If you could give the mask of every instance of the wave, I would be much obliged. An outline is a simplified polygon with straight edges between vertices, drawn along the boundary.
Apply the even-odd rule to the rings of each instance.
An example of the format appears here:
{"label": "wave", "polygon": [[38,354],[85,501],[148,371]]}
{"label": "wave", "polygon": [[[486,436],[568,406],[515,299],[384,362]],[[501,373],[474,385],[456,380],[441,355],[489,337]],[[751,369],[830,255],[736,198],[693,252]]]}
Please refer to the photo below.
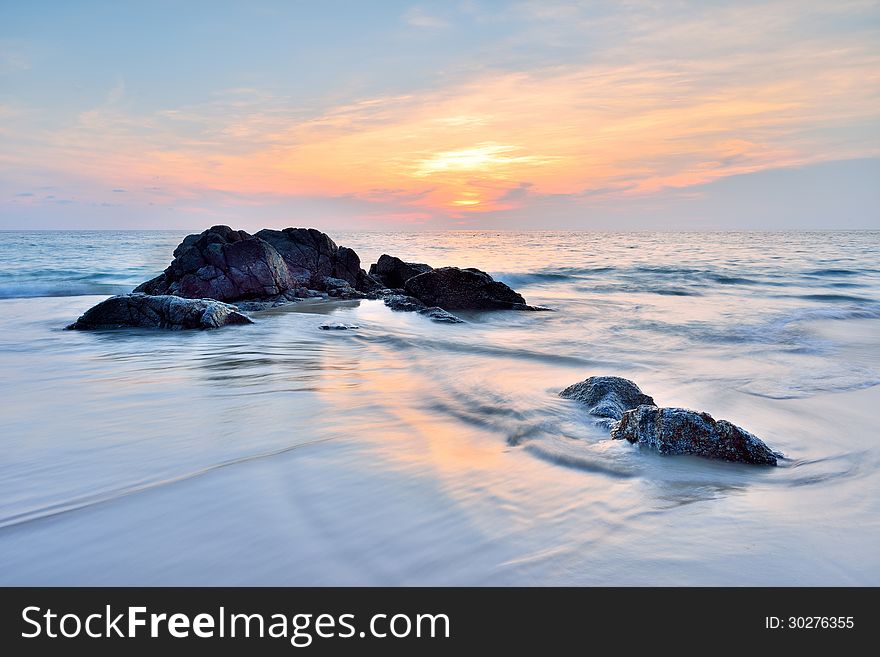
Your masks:
{"label": "wave", "polygon": [[823,269],[818,269],[804,272],[804,275],[811,276],[855,276],[866,272],[864,270],[858,271],[848,269],[834,268],[827,268]]}
{"label": "wave", "polygon": [[486,344],[475,344],[419,337],[415,338],[391,335],[370,335],[363,334],[352,336],[357,340],[380,344],[389,345],[396,351],[410,350],[421,351],[438,351],[479,356],[498,357],[531,360],[553,364],[602,367],[613,366],[621,366],[621,363],[613,363],[604,360],[594,359],[554,352],[511,347],[494,346]]}
{"label": "wave", "polygon": [[803,399],[812,397],[818,394],[833,394],[867,389],[880,385],[880,378],[867,372],[863,374],[853,373],[849,376],[835,376],[827,373],[816,377],[817,383],[806,382],[764,381],[755,381],[739,388],[741,392],[757,397],[776,400]]}
{"label": "wave", "polygon": [[705,321],[695,321],[683,323],[673,323],[660,320],[630,320],[620,328],[643,330],[681,337],[695,342],[710,344],[772,345],[777,348],[800,353],[825,353],[830,346],[829,342],[811,335],[801,324],[814,321],[880,319],[880,304],[872,303],[859,306],[840,306],[820,308],[801,308],[779,315],[764,322],[731,325]]}
{"label": "wave", "polygon": [[812,308],[798,310],[783,318],[780,322],[786,324],[808,321],[833,320],[862,319],[876,319],[880,318],[880,304],[874,302],[860,307]]}
{"label": "wave", "polygon": [[514,288],[570,280],[573,278],[571,275],[559,272],[535,272],[531,273],[493,273],[492,275],[495,280],[501,281]]}
{"label": "wave", "polygon": [[0,531],[13,527],[112,502],[128,496],[143,493],[208,475],[220,470],[239,465],[283,455],[307,447],[336,440],[335,435],[290,445],[268,451],[243,455],[207,465],[202,468],[161,479],[147,480],[136,482],[113,489],[92,493],[21,511],[5,517],[0,517]]}
{"label": "wave", "polygon": [[56,282],[6,283],[0,283],[0,299],[46,297],[61,297],[95,295],[102,295],[107,296],[130,293],[134,286],[108,283],[55,281]]}
{"label": "wave", "polygon": [[537,285],[574,280],[615,271],[616,267],[606,266],[599,266],[595,267],[564,267],[556,269],[545,269],[529,272],[492,272],[492,277],[513,287],[523,287],[531,285]]}
{"label": "wave", "polygon": [[863,303],[865,302],[869,303],[874,302],[874,299],[854,295],[836,294],[830,294],[827,293],[823,294],[783,295],[790,298],[796,298],[813,301],[847,302]]}
{"label": "wave", "polygon": [[647,292],[667,296],[701,296],[700,292],[693,290],[689,290],[678,288],[655,288],[653,289],[649,288],[644,291]]}

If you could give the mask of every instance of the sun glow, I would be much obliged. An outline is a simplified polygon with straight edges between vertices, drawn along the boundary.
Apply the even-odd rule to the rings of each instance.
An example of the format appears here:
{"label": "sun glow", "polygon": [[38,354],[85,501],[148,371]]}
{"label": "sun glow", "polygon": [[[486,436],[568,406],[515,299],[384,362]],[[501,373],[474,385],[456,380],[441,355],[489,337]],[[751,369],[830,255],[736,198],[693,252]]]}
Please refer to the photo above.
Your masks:
{"label": "sun glow", "polygon": [[552,161],[554,157],[545,157],[513,154],[524,149],[517,146],[485,142],[474,147],[452,151],[443,151],[421,161],[418,168],[413,174],[417,177],[426,177],[436,173],[451,172],[487,172],[493,170],[506,169],[523,164],[540,164]]}
{"label": "sun glow", "polygon": [[[363,94],[340,102],[330,95],[307,101],[273,90],[231,87],[187,105],[170,102],[159,108],[133,103],[123,83],[116,84],[103,102],[72,115],[50,129],[30,124],[40,114],[0,103],[0,133],[12,146],[0,149],[0,178],[19,176],[23,195],[13,197],[17,208],[42,203],[28,188],[36,180],[75,179],[77,189],[95,189],[92,199],[82,192],[77,202],[97,207],[126,202],[172,208],[187,202],[190,211],[240,205],[331,205],[368,219],[374,216],[410,223],[563,202],[580,217],[583,206],[622,201],[700,186],[730,176],[770,169],[877,155],[876,140],[844,138],[846,126],[871,126],[880,109],[875,83],[880,57],[870,43],[857,41],[831,51],[794,41],[778,48],[737,51],[739,56],[667,56],[667,43],[642,43],[641,55],[631,46],[552,67],[499,68],[444,77],[438,84],[412,88],[398,95]],[[702,53],[717,40],[737,45],[742,34],[722,31],[731,23],[725,13],[703,30],[666,25],[672,44]],[[693,45],[699,34],[712,34],[712,44]],[[664,30],[650,30],[643,39],[664,39]],[[776,44],[770,32],[762,38]]]}

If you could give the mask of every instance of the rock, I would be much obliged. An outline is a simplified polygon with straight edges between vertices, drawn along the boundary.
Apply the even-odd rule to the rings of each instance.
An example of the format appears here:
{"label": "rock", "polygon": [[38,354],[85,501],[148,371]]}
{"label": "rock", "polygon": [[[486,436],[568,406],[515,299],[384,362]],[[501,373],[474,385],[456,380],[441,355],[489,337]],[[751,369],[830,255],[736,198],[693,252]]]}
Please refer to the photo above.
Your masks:
{"label": "rock", "polygon": [[296,290],[291,290],[273,297],[266,297],[261,299],[241,300],[236,301],[235,305],[239,310],[249,312],[260,311],[297,302],[308,296],[314,296],[309,291],[301,288]]}
{"label": "rock", "polygon": [[431,271],[433,268],[427,264],[406,262],[396,257],[383,254],[378,261],[370,266],[369,275],[389,288],[403,288],[406,281],[417,275]]}
{"label": "rock", "polygon": [[427,308],[424,303],[414,297],[403,294],[399,294],[391,293],[383,297],[383,303],[392,310],[406,312],[419,312]]}
{"label": "rock", "polygon": [[237,311],[235,306],[210,299],[187,299],[170,295],[132,294],[109,297],[87,311],[75,322],[66,328],[73,330],[105,329],[127,327],[137,327],[171,329],[206,329],[238,324],[252,324],[250,319]]}
{"label": "rock", "polygon": [[[349,289],[359,292],[371,291],[383,287],[361,270],[359,257],[353,250],[338,246],[325,234],[314,229],[289,228],[282,231],[264,229],[253,235],[224,226],[215,226],[200,234],[187,236],[174,251],[174,260],[162,274],[138,286],[134,292],[157,295],[170,294],[188,298],[209,298],[227,301],[252,300],[277,300],[283,294],[288,300],[310,296],[309,290]],[[346,291],[336,296],[358,296]]]}
{"label": "rock", "polygon": [[443,309],[438,307],[428,307],[420,300],[404,294],[397,294],[391,290],[387,290],[388,294],[382,295],[382,298],[386,306],[395,311],[411,312],[415,312],[427,317],[434,321],[446,323],[465,323],[463,320]]}
{"label": "rock", "polygon": [[189,235],[175,248],[173,261],[163,273],[135,288],[134,292],[151,295],[172,295],[193,299],[206,298],[239,303],[249,310],[257,311],[316,295],[341,299],[383,299],[391,309],[418,312],[436,321],[458,323],[463,321],[448,311],[452,309],[473,310],[513,309],[518,310],[547,310],[527,305],[521,295],[479,270],[448,267],[435,270],[423,263],[410,263],[384,253],[371,268],[372,275],[361,269],[359,256],[352,249],[337,246],[329,236],[314,229],[287,228],[283,230],[262,229],[253,235],[224,226],[215,226],[199,234]]}
{"label": "rock", "polygon": [[291,277],[285,261],[271,245],[242,231],[237,231],[225,226],[215,226],[197,236],[188,236],[174,252],[175,258],[163,274],[137,287],[134,291],[152,294],[171,294],[186,298],[226,300],[273,297],[298,287]]}
{"label": "rock", "polygon": [[[166,294],[168,289],[168,285],[165,272],[141,284],[134,288],[133,293],[141,293],[151,295],[159,295]],[[193,237],[192,235],[187,237]]]}
{"label": "rock", "polygon": [[443,309],[435,306],[436,307],[426,307],[416,311],[420,314],[436,322],[447,323],[466,323],[462,319]]}
{"label": "rock", "polygon": [[322,330],[352,330],[359,329],[359,326],[355,325],[340,323],[329,323],[327,324],[323,324],[318,327]]}
{"label": "rock", "polygon": [[443,267],[420,274],[407,280],[404,287],[407,294],[416,297],[428,306],[437,306],[447,310],[478,310],[529,309],[523,297],[503,283],[495,280],[486,273],[474,268],[461,269],[456,267]]}
{"label": "rock", "polygon": [[635,409],[627,411],[611,431],[612,439],[624,439],[656,450],[662,454],[689,454],[732,462],[767,465],[777,465],[777,459],[783,456],[772,450],[756,436],[725,420],[715,420],[708,414],[680,408],[659,408],[653,405],[642,405]]}
{"label": "rock", "polygon": [[321,282],[324,289],[329,291],[333,289],[346,288],[351,288],[351,284],[346,280],[327,276],[323,278]]}
{"label": "rock", "polygon": [[600,419],[602,423],[608,426],[621,419],[625,412],[636,408],[641,405],[655,405],[653,398],[643,393],[635,383],[624,378],[609,376],[594,376],[572,385],[560,392],[559,396],[568,399],[579,401],[588,407],[588,412]]}
{"label": "rock", "polygon": [[329,277],[325,277],[322,281],[322,286],[327,292],[327,296],[339,299],[373,299],[377,297],[373,292],[364,292],[354,289],[346,280]]}
{"label": "rock", "polygon": [[351,249],[337,246],[329,236],[315,229],[287,228],[283,230],[264,229],[257,232],[255,236],[271,244],[283,258],[288,267],[291,277],[301,285],[323,289],[323,280],[329,277],[346,281],[352,288],[362,291],[369,291],[381,286],[361,269],[359,256]]}

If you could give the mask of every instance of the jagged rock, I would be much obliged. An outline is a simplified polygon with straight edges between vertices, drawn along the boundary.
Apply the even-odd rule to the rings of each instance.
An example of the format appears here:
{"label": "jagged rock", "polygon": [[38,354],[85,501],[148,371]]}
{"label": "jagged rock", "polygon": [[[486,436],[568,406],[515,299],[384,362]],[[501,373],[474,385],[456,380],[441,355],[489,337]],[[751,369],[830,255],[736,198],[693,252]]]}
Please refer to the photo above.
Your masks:
{"label": "jagged rock", "polygon": [[170,295],[133,294],[110,297],[88,310],[75,322],[66,328],[73,330],[105,329],[127,327],[137,327],[171,329],[206,329],[238,324],[251,324],[251,320],[239,312],[234,306],[211,299],[187,299]]}
{"label": "jagged rock", "polygon": [[442,267],[414,276],[406,281],[404,287],[406,293],[419,299],[428,306],[436,306],[448,310],[494,310],[507,309],[522,310],[533,309],[525,303],[524,298],[502,282],[496,281],[485,272],[472,268]]}
{"label": "jagged rock", "polygon": [[[209,298],[228,301],[249,300],[277,300],[282,294],[289,300],[310,295],[309,289],[324,291],[346,287],[358,292],[370,291],[383,287],[360,269],[360,260],[355,252],[345,247],[339,247],[325,234],[313,229],[288,228],[282,231],[264,229],[253,235],[224,226],[215,226],[200,234],[187,236],[174,251],[174,260],[162,274],[138,286],[134,292],[150,294],[171,294],[188,298]],[[337,295],[354,298],[355,294],[345,292]]]}
{"label": "jagged rock", "polygon": [[568,399],[579,401],[588,407],[588,412],[599,419],[601,423],[608,426],[621,419],[626,411],[634,409],[643,404],[654,405],[653,398],[643,393],[635,383],[624,378],[611,376],[594,376],[572,385],[560,392],[559,396]]}
{"label": "jagged rock", "polygon": [[726,461],[777,466],[777,459],[783,456],[772,450],[756,436],[725,420],[715,420],[708,414],[680,408],[661,408],[651,405],[642,405],[635,409],[627,411],[611,431],[612,439],[624,439],[656,450],[662,454],[689,454]]}
{"label": "jagged rock", "polygon": [[403,288],[406,281],[415,276],[432,270],[432,266],[422,263],[405,262],[399,258],[385,254],[383,254],[378,261],[370,266],[369,275],[389,288]]}
{"label": "jagged rock", "polygon": [[163,274],[137,287],[134,292],[153,294],[170,294],[187,298],[206,298],[222,300],[274,297],[299,287],[291,277],[287,266],[277,251],[266,242],[243,231],[237,231],[225,226],[215,226],[197,236],[188,236],[175,251],[175,258]]}
{"label": "jagged rock", "polygon": [[283,230],[264,229],[257,232],[255,236],[271,244],[278,252],[287,264],[291,277],[303,286],[309,286],[323,289],[323,280],[329,277],[343,280],[356,290],[367,291],[382,287],[369,277],[360,266],[359,256],[351,249],[337,246],[329,236],[315,229],[287,228]]}
{"label": "jagged rock", "polygon": [[327,323],[319,326],[319,329],[324,330],[352,330],[359,329],[358,325],[347,324],[341,323]]}

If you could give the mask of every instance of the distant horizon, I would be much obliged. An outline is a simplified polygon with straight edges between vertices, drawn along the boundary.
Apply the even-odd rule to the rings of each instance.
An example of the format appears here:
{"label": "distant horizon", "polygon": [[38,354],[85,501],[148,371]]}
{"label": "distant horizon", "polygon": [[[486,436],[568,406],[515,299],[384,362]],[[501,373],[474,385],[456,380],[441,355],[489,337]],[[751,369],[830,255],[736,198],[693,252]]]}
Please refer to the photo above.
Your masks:
{"label": "distant horizon", "polygon": [[[319,228],[303,224],[287,226],[274,225],[262,227],[270,229],[281,230],[288,228],[315,229],[332,236],[333,232],[352,233],[421,233],[444,232],[481,233],[501,232],[506,233],[604,233],[611,234],[656,233],[704,234],[709,233],[828,233],[851,232],[880,232],[880,228],[821,228],[760,229],[756,228],[734,229],[687,229],[641,228],[625,230],[590,228],[573,228],[551,229],[527,228],[520,229],[506,228],[463,228],[459,227],[447,228],[400,229]],[[104,232],[108,233],[125,232],[153,232],[199,234],[214,226],[229,224],[216,224],[203,228],[98,228],[94,229],[82,228],[46,228],[30,229],[0,228],[0,233],[53,233],[57,232],[82,233]],[[238,230],[234,225],[229,227]]]}
{"label": "distant horizon", "polygon": [[226,4],[37,0],[0,6],[0,229],[177,229],[183,225],[235,224],[245,229],[291,222],[348,230],[791,230],[880,228],[880,3],[872,0],[782,0],[700,3],[463,0],[450,3],[328,1],[320,6],[271,0]]}

